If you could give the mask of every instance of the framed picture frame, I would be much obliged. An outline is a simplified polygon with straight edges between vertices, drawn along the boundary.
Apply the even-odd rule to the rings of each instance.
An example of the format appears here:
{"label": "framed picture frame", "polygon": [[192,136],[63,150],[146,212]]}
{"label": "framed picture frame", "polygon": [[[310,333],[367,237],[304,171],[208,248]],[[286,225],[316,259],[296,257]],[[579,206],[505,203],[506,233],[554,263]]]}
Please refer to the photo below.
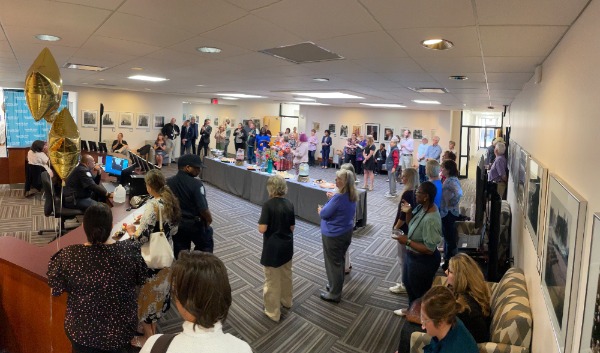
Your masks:
{"label": "framed picture frame", "polygon": [[339,134],[340,138],[347,138],[348,136],[348,125],[340,125],[340,132]]}
{"label": "framed picture frame", "polygon": [[368,135],[372,135],[374,140],[374,142],[379,142],[380,134],[380,124],[376,123],[366,123],[365,126],[365,133],[366,131],[365,138],[367,134]]}
{"label": "framed picture frame", "polygon": [[412,136],[414,140],[421,140],[423,137],[423,129],[414,129],[413,132],[413,136]]}
{"label": "framed picture frame", "polygon": [[362,126],[360,125],[353,125],[352,127],[352,131],[351,133],[356,135],[356,137],[360,136],[362,133]]}
{"label": "framed picture frame", "polygon": [[98,115],[98,111],[94,110],[82,110],[82,127],[97,127],[98,125],[98,118],[97,120]]}
{"label": "framed picture frame", "polygon": [[549,177],[545,228],[544,247],[541,282],[542,292],[549,315],[554,334],[560,353],[570,353],[573,341],[574,325],[579,283],[579,273],[581,265],[582,249],[587,206],[587,202],[577,193],[556,175],[551,173]]}
{"label": "framed picture frame", "polygon": [[328,124],[328,130],[330,131],[330,135],[331,137],[335,137],[336,135],[336,124]]}
{"label": "framed picture frame", "polygon": [[126,128],[133,128],[133,113],[129,112],[121,112],[119,116],[119,127]]}
{"label": "framed picture frame", "polygon": [[523,214],[527,213],[525,199],[527,175],[528,171],[528,163],[529,155],[524,149],[520,149],[519,159],[518,164],[518,171],[517,188],[515,189],[517,192],[517,203],[521,206]]}
{"label": "framed picture frame", "polygon": [[153,129],[160,130],[164,127],[165,122],[165,118],[166,119],[164,114],[154,114],[153,121]]}
{"label": "framed picture frame", "polygon": [[525,201],[527,205],[527,211],[525,215],[526,225],[529,230],[533,243],[534,247],[538,253],[538,257],[541,257],[543,246],[543,242],[539,242],[542,238],[544,222],[546,194],[548,174],[548,170],[535,159],[529,155],[527,180]]}
{"label": "framed picture frame", "polygon": [[393,127],[385,126],[384,129],[384,141],[389,142],[393,137],[395,133],[395,131]]}
{"label": "framed picture frame", "polygon": [[321,131],[320,130],[320,122],[313,122],[312,125],[313,125],[313,129],[317,132]]}
{"label": "framed picture frame", "polygon": [[581,331],[581,335],[579,353],[588,353],[597,352],[600,348],[600,259],[597,255],[600,250],[600,212],[593,215],[590,252],[584,309],[584,314]]}
{"label": "framed picture frame", "polygon": [[514,147],[513,154],[511,158],[512,174],[513,181],[513,185],[515,192],[516,193],[518,189],[518,180],[519,170],[520,150],[520,146],[516,143],[514,143]]}
{"label": "framed picture frame", "polygon": [[116,124],[117,116],[118,115],[114,112],[110,111],[105,111],[102,117],[102,125],[103,127],[107,127],[114,128]]}
{"label": "framed picture frame", "polygon": [[141,129],[149,129],[150,127],[150,114],[148,113],[137,113],[136,122],[136,128]]}

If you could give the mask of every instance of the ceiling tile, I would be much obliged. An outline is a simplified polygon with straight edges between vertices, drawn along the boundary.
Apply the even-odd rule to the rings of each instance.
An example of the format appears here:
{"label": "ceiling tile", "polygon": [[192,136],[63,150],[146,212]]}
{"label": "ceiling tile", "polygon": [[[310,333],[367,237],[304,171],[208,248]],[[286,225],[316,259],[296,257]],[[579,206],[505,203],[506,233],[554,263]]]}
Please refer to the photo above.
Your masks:
{"label": "ceiling tile", "polygon": [[[414,58],[427,57],[449,57],[476,56],[480,55],[480,50],[476,27],[472,26],[471,27],[453,28],[434,27],[428,28],[414,28],[390,31],[392,36],[410,56]],[[421,41],[429,39],[435,39],[438,38],[445,39],[451,41],[454,45],[452,49],[442,51],[427,49],[421,45]]]}
{"label": "ceiling tile", "polygon": [[569,27],[561,26],[502,26],[489,26],[487,27],[481,27],[480,30],[484,56],[547,56]]}
{"label": "ceiling tile", "polygon": [[462,72],[483,72],[483,65],[480,57],[465,57],[455,60],[450,60],[447,58],[439,57],[433,58],[430,57],[426,58],[419,58],[419,64],[427,71],[431,73],[441,72],[445,73],[450,72],[455,72],[459,74]]}
{"label": "ceiling tile", "polygon": [[415,60],[411,58],[379,57],[381,58],[373,58],[367,59],[351,60],[356,64],[370,71],[380,73],[419,73],[424,71]]}
{"label": "ceiling tile", "polygon": [[321,40],[316,44],[336,53],[347,59],[361,59],[379,57],[408,57],[407,53],[386,33],[382,31],[362,33]]}
{"label": "ceiling tile", "polygon": [[508,72],[521,73],[534,72],[535,66],[540,65],[544,61],[545,57],[486,57],[485,60],[486,67],[488,72],[493,73],[499,73]]}
{"label": "ceiling tile", "polygon": [[515,0],[492,1],[486,0],[476,0],[477,12],[480,25],[571,25],[590,0],[527,0],[529,1]]}
{"label": "ceiling tile", "polygon": [[224,0],[227,2],[235,5],[248,11],[254,10],[269,6],[271,4],[273,4],[278,2],[281,0],[255,0],[251,1],[243,0]]}

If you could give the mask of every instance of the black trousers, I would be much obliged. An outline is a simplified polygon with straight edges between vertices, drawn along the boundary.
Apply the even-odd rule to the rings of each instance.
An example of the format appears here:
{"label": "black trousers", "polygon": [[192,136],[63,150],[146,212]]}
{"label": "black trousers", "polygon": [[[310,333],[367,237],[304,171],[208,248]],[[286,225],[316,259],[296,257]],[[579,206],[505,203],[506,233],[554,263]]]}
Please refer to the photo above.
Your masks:
{"label": "black trousers", "polygon": [[413,301],[421,297],[431,288],[434,277],[440,265],[441,256],[437,248],[432,255],[418,254],[408,250],[403,265],[403,281],[407,291],[410,306]]}
{"label": "black trousers", "polygon": [[173,237],[173,241],[175,256],[177,260],[179,253],[183,250],[191,250],[191,243],[194,243],[194,249],[200,251],[212,253],[214,248],[213,233],[212,227],[203,225],[202,223],[191,219],[182,219],[179,225],[178,232]]}
{"label": "black trousers", "polygon": [[204,150],[203,155],[203,157],[206,157],[208,153],[209,147],[209,143],[208,143],[201,141],[198,145],[198,155],[201,155],[202,157],[202,150]]}
{"label": "black trousers", "polygon": [[196,154],[196,139],[192,139],[191,141],[192,153],[195,154]]}

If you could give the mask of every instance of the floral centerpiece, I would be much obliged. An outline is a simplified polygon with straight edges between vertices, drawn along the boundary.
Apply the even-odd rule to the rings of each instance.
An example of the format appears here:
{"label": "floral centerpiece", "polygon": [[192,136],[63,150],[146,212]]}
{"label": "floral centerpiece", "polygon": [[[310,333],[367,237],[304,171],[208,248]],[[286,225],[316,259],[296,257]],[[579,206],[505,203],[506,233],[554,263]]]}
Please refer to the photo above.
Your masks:
{"label": "floral centerpiece", "polygon": [[266,148],[262,151],[257,151],[255,152],[257,163],[258,165],[262,165],[265,169],[266,167],[268,174],[272,171],[274,163],[279,162],[280,158],[279,152],[273,149],[266,149]]}

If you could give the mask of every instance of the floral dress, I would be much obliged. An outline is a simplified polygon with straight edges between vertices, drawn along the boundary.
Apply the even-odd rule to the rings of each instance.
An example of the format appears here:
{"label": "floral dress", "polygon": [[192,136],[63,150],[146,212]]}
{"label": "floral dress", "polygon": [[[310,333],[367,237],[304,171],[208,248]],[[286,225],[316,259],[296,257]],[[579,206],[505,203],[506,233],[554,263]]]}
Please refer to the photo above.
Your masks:
{"label": "floral dress", "polygon": [[[142,287],[138,299],[138,316],[139,320],[148,323],[157,321],[170,307],[170,280],[171,268],[165,268],[163,269],[148,269],[148,278],[146,282]],[[158,221],[159,217],[158,212],[158,206],[161,209],[163,221],[163,229],[171,247],[173,247],[172,236],[177,233],[177,226],[173,224],[165,217],[163,201],[159,199],[151,199],[147,205],[136,231],[134,239],[142,244],[149,242],[151,234],[160,231]]]}

